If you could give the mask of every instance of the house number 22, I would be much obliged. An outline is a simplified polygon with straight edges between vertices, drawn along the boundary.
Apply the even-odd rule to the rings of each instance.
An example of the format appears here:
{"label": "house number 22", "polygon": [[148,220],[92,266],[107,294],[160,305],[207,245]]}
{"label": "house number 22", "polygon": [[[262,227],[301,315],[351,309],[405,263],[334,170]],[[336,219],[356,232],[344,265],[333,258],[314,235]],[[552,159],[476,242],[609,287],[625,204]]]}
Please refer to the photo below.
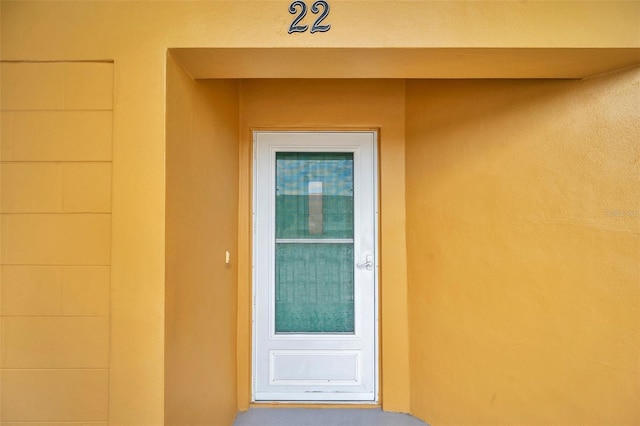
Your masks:
{"label": "house number 22", "polygon": [[[294,15],[297,14],[291,23],[288,32],[290,34],[300,32],[304,32],[308,29],[308,25],[299,25],[299,24],[307,14],[307,6],[305,2],[299,0],[295,0],[289,6],[289,13]],[[330,10],[328,2],[323,0],[318,0],[313,3],[310,11],[314,14],[320,14],[313,24],[310,31],[311,33],[320,32],[327,32],[331,28],[331,24],[322,25],[322,23],[328,15]],[[322,12],[319,11],[322,6]]]}

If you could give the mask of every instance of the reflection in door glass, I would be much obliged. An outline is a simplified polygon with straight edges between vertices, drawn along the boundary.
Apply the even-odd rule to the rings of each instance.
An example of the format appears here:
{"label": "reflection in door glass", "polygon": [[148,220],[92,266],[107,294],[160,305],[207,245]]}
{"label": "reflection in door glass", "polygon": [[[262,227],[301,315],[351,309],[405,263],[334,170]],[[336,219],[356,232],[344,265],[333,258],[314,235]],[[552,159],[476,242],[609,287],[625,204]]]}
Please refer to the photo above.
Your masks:
{"label": "reflection in door glass", "polygon": [[353,153],[279,152],[276,156],[276,187],[275,326],[277,333],[354,333],[354,270],[353,238],[354,234]]}

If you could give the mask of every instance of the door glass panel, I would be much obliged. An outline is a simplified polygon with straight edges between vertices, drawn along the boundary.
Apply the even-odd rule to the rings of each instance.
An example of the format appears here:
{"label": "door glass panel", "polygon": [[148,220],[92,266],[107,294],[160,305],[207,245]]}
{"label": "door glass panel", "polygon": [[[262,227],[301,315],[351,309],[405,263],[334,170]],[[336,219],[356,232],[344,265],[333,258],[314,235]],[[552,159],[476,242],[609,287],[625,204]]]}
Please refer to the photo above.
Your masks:
{"label": "door glass panel", "polygon": [[277,152],[276,160],[276,238],[284,239],[297,238],[353,238],[353,153],[323,153],[309,152],[305,153],[285,152]]}
{"label": "door glass panel", "polygon": [[353,153],[278,152],[276,156],[276,189],[275,328],[276,333],[354,333],[354,303],[353,194]]}
{"label": "door glass panel", "polygon": [[275,311],[276,333],[349,333],[354,331],[354,320],[353,251],[352,244],[306,244],[278,243],[276,247],[276,307]]}

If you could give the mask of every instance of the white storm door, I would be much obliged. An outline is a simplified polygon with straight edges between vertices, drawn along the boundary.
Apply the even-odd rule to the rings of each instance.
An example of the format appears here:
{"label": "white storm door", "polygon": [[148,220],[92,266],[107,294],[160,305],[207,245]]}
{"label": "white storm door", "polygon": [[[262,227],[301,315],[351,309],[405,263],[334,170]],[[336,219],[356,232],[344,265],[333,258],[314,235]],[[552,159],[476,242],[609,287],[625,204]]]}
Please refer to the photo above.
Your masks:
{"label": "white storm door", "polygon": [[377,133],[373,131],[356,132],[254,132],[255,169],[254,178],[253,316],[253,401],[377,401],[377,280],[376,145]]}

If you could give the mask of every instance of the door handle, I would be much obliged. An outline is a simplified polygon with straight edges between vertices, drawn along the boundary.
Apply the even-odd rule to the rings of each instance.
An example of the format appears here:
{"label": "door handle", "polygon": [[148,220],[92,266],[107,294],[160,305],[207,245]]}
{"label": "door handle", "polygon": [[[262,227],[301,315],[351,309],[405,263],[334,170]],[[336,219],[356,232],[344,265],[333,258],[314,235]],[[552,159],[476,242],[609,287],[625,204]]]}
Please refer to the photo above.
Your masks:
{"label": "door handle", "polygon": [[373,266],[373,256],[371,255],[366,255],[365,258],[365,262],[363,263],[357,263],[357,267],[361,269],[364,268],[369,271],[372,270]]}

